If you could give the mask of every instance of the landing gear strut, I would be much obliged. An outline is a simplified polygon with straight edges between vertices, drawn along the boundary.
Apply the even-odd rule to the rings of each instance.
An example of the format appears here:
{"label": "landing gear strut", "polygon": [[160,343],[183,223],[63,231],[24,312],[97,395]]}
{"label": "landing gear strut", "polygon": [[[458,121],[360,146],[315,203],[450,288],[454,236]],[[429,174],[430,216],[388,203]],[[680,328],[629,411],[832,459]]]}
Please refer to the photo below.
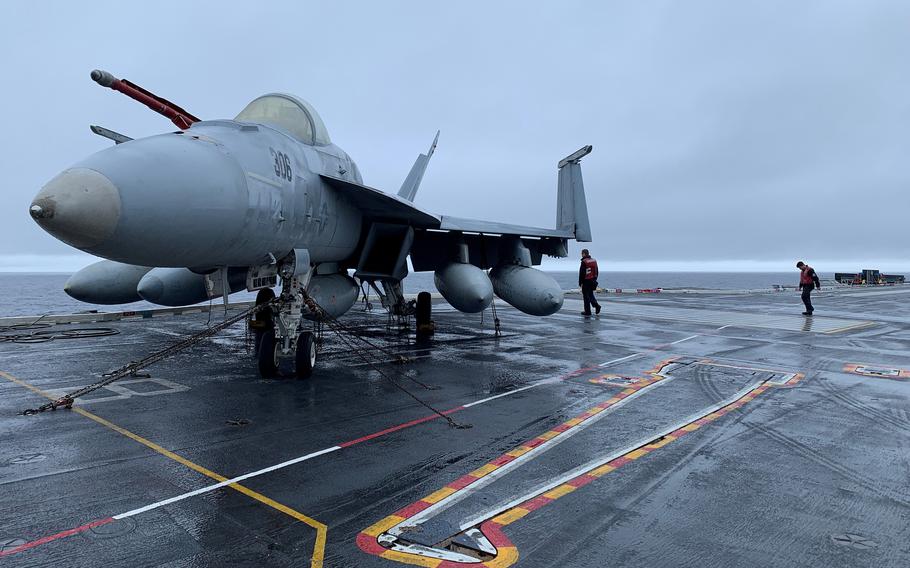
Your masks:
{"label": "landing gear strut", "polygon": [[271,318],[273,325],[263,332],[257,353],[258,367],[260,374],[266,378],[274,377],[280,375],[285,367],[294,366],[294,374],[301,378],[309,377],[312,373],[317,357],[316,341],[312,332],[300,330],[304,306],[304,297],[303,290],[309,282],[311,274],[308,253],[302,250],[295,250],[283,260],[279,270],[282,288],[280,294],[271,306]]}

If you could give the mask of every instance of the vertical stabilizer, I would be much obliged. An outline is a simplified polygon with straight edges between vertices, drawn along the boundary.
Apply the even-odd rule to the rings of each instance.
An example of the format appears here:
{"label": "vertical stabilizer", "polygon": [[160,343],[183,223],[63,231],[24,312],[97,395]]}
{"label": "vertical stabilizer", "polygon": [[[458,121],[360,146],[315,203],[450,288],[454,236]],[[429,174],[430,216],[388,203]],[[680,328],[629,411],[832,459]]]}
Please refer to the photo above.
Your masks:
{"label": "vertical stabilizer", "polygon": [[594,147],[587,145],[560,161],[558,167],[557,229],[574,231],[576,241],[583,242],[591,242],[592,238],[585,196],[580,160],[591,152]]}
{"label": "vertical stabilizer", "polygon": [[436,135],[427,153],[419,155],[402,185],[398,193],[398,196],[409,201],[413,202],[429,161],[435,150],[439,136],[439,130]]}

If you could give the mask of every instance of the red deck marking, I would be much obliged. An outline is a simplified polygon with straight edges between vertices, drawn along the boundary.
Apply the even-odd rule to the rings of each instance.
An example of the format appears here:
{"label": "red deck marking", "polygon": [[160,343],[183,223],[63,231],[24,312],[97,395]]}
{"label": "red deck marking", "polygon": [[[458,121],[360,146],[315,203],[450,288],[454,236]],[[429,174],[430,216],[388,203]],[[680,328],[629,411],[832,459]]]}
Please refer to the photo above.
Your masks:
{"label": "red deck marking", "polygon": [[[339,448],[345,448],[404,429],[433,420],[440,418],[439,414],[433,414],[391,427],[385,429],[359,438],[338,444]],[[584,373],[599,368],[597,367],[586,367],[563,375],[557,378],[557,381],[569,379]],[[447,415],[467,409],[464,405],[441,412],[442,415]]]}
{"label": "red deck marking", "polygon": [[588,474],[583,474],[567,482],[566,484],[578,488],[582,487],[593,481],[597,478]]}
{"label": "red deck marking", "polygon": [[[650,453],[700,428],[745,405],[770,388],[769,384],[762,384],[746,393],[737,400],[697,419],[674,431],[631,450],[605,464],[600,465],[565,482],[564,485],[579,488],[592,482],[601,476]],[[481,523],[480,530],[495,547],[501,552],[501,556],[485,562],[461,563],[441,559],[436,568],[462,568],[500,566],[509,566],[518,560],[518,551],[501,529],[505,525],[523,517],[529,512],[534,511],[570,492],[564,491],[548,497],[552,490],[527,500],[504,512],[500,512],[496,518],[501,519],[498,523],[490,519]],[[379,546],[376,537],[361,531],[357,538],[357,544],[365,552],[381,555],[386,549]],[[674,359],[662,362],[646,374],[656,375],[632,387],[633,392],[662,379],[657,372]],[[474,477],[469,474],[446,486],[457,491],[483,477]],[[398,521],[409,514],[413,515],[429,506],[428,502],[425,507],[408,507],[385,519]],[[595,407],[603,410],[615,404],[630,394],[619,393],[610,400]],[[538,437],[518,447],[534,448],[549,440]],[[590,410],[573,419],[578,421],[575,427],[597,413]],[[497,465],[511,461],[506,454],[489,463]],[[509,518],[508,512],[523,509],[523,514]],[[551,438],[566,430],[557,427],[548,432],[555,433]],[[596,476],[591,473],[599,469],[604,471]],[[412,563],[406,559],[398,558],[399,562]],[[797,382],[802,376],[793,381]]]}
{"label": "red deck marking", "polygon": [[792,386],[796,384],[802,380],[804,377],[805,379],[805,374],[801,373],[796,373],[793,378],[791,378],[788,382],[787,380],[786,386]]}
{"label": "red deck marking", "polygon": [[14,554],[60,539],[84,532],[98,526],[104,525],[115,521],[111,516],[107,518],[98,520],[80,526],[75,528],[64,531],[29,542],[8,550],[0,552],[0,557],[8,556]]}
{"label": "red deck marking", "polygon": [[540,508],[549,503],[552,499],[542,494],[532,499],[521,504],[521,507],[529,511],[534,511]]}
{"label": "red deck marking", "polygon": [[515,457],[507,454],[505,454],[488,463],[493,465],[500,466],[504,465],[516,459]]}
{"label": "red deck marking", "polygon": [[[513,452],[519,448],[525,449],[522,454],[547,442],[568,430],[576,427],[605,410],[617,404],[622,400],[664,378],[657,373],[676,358],[671,358],[662,361],[643,374],[647,376],[585,412],[572,419],[574,424],[564,423],[548,430],[549,437],[537,437],[514,448]],[[493,522],[487,521],[481,527],[493,527],[489,529],[482,529],[488,540],[499,548],[510,546],[517,560],[517,553],[511,543]],[[362,531],[357,537],[356,541],[359,548],[365,552],[380,555],[388,550],[378,544],[377,537]],[[402,520],[412,517],[433,504],[426,501],[421,500],[385,518],[397,517]],[[446,485],[446,488],[454,490],[452,494],[463,489],[481,479],[497,468],[492,468],[486,473],[478,477],[467,474]],[[541,507],[554,499],[542,494],[522,504],[522,508],[531,511]],[[486,563],[459,563],[441,560],[437,568],[464,568],[494,565]],[[506,452],[486,465],[501,466],[518,458]],[[587,474],[583,474],[570,481],[578,488],[598,478]],[[562,380],[580,375],[592,370],[599,370],[598,366],[572,372],[560,378]],[[409,425],[433,419],[434,415],[383,431],[383,433],[397,430]],[[382,434],[376,433],[338,446],[346,447]],[[621,464],[632,460],[622,457],[613,461]],[[460,407],[446,412],[454,412],[465,408]],[[496,558],[488,563],[497,563]]]}
{"label": "red deck marking", "polygon": [[614,468],[622,467],[621,466],[627,464],[631,460],[624,456],[621,456],[607,463]]}
{"label": "red deck marking", "polygon": [[360,549],[371,554],[380,555],[387,550],[380,545],[375,537],[372,537],[363,532],[359,532],[356,538],[356,543]]}
{"label": "red deck marking", "polygon": [[446,487],[453,489],[460,490],[475,482],[479,478],[469,475],[465,475],[450,483]]}
{"label": "red deck marking", "polygon": [[502,526],[490,520],[481,524],[481,531],[494,546],[500,548],[508,546],[513,546],[511,542],[502,531]]}
{"label": "red deck marking", "polygon": [[422,500],[413,503],[401,509],[393,514],[393,515],[405,518],[409,518],[419,513],[432,505],[433,504]]}
{"label": "red deck marking", "polygon": [[[338,444],[339,447],[344,448],[352,446],[372,439],[426,422],[440,418],[440,414],[433,414],[388,428],[350,441]],[[465,409],[464,405],[441,412],[442,415],[448,415]]]}

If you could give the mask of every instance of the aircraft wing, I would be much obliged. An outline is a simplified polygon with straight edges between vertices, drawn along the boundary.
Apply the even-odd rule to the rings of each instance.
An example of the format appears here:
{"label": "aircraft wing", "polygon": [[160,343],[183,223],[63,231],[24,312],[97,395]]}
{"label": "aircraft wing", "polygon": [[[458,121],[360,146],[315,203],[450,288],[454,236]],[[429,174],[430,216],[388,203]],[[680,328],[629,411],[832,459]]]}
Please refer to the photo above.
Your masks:
{"label": "aircraft wing", "polygon": [[407,225],[417,228],[426,229],[438,229],[440,225],[440,218],[418,208],[412,203],[399,197],[388,194],[377,189],[331,176],[319,175],[323,180],[360,209],[364,216],[372,220]]}
{"label": "aircraft wing", "polygon": [[511,235],[523,237],[552,237],[568,239],[575,236],[573,231],[569,229],[563,229],[543,228],[524,226],[488,221],[446,216],[442,216],[439,229],[444,230],[479,233],[489,235]]}
{"label": "aircraft wing", "polygon": [[411,262],[415,271],[437,270],[449,263],[456,254],[459,246],[466,246],[468,262],[483,269],[493,268],[503,256],[509,257],[517,240],[530,252],[531,265],[540,265],[543,256],[567,257],[567,241],[575,237],[572,229],[558,229],[523,226],[504,223],[447,216],[440,216],[440,227],[415,231],[410,253]]}
{"label": "aircraft wing", "polygon": [[[558,199],[557,228],[543,228],[448,216],[435,216],[416,207],[407,197],[413,197],[413,193],[403,192],[403,196],[394,196],[373,188],[331,176],[321,175],[322,179],[362,211],[370,226],[357,266],[357,273],[363,276],[387,275],[391,277],[402,277],[406,272],[403,259],[409,254],[414,271],[427,271],[440,269],[459,255],[466,255],[467,261],[483,269],[493,268],[503,259],[511,258],[518,243],[529,253],[531,265],[540,265],[543,256],[564,257],[568,256],[568,239],[589,240],[583,236],[589,233],[578,159],[591,150],[586,147],[560,164],[560,184]],[[565,170],[579,169],[577,179],[566,177]],[[389,250],[381,253],[377,247]]]}

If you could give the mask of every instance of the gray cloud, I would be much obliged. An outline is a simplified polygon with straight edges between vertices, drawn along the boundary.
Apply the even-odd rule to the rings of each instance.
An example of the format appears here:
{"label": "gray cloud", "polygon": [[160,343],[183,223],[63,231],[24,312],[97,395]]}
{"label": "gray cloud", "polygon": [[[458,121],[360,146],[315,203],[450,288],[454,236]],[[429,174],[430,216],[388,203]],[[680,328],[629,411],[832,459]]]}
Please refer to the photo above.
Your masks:
{"label": "gray cloud", "polygon": [[126,98],[93,85],[87,73],[97,66],[128,78],[208,118],[231,117],[257,94],[278,89],[299,94],[319,108],[334,140],[355,158],[368,184],[390,191],[397,188],[418,152],[424,151],[438,127],[443,135],[416,202],[434,212],[548,226],[554,223],[556,160],[586,143],[595,144],[583,167],[598,256],[608,261],[691,261],[890,258],[907,260],[906,224],[910,176],[910,82],[905,59],[910,50],[910,4],[901,1],[603,2],[533,5],[526,2],[429,5],[424,3],[302,4],[162,3],[154,12],[122,3],[4,3],[0,27],[0,48],[6,54],[1,98],[5,111],[3,149],[4,191],[0,192],[0,254],[69,254],[71,250],[41,232],[27,216],[27,203],[42,184],[71,163],[107,145],[86,128],[92,122],[138,137],[171,129],[168,122]]}

